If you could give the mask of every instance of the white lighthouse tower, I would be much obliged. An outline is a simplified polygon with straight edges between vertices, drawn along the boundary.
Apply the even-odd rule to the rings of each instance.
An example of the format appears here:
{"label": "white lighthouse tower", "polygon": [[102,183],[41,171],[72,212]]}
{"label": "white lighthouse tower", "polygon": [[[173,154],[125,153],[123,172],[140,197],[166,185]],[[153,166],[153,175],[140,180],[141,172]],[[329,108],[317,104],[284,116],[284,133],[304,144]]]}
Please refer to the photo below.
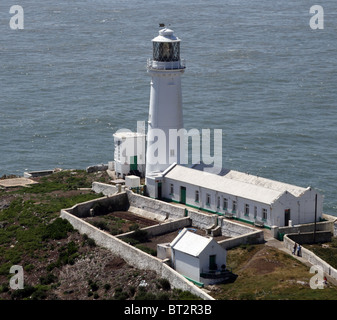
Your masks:
{"label": "white lighthouse tower", "polygon": [[154,198],[161,198],[161,174],[173,163],[180,163],[183,158],[182,149],[180,146],[182,141],[173,134],[183,127],[182,96],[181,89],[181,76],[185,69],[185,64],[180,58],[180,39],[176,37],[171,29],[164,28],[159,31],[159,35],[152,40],[153,46],[153,58],[148,60],[147,67],[148,72],[151,76],[151,83],[148,124],[147,143],[146,166],[146,183],[149,195]]}

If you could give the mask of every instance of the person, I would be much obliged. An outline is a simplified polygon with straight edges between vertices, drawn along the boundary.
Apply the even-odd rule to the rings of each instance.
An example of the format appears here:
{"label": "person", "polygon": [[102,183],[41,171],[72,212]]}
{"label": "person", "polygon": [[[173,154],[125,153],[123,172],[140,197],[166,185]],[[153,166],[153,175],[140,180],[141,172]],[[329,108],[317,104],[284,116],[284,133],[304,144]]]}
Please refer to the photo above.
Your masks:
{"label": "person", "polygon": [[297,247],[297,243],[296,242],[294,243],[293,252],[291,252],[295,255]]}
{"label": "person", "polygon": [[297,256],[300,256],[300,252],[301,248],[300,244],[298,244],[297,249]]}
{"label": "person", "polygon": [[327,278],[328,277],[324,276],[323,284],[326,285],[327,285]]}

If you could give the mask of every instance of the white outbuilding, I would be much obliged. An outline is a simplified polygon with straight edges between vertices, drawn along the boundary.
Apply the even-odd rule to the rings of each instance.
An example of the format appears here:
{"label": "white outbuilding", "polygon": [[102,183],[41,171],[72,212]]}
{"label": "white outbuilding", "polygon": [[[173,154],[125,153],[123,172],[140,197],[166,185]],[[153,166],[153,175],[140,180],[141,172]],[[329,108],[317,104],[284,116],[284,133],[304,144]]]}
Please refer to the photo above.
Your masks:
{"label": "white outbuilding", "polygon": [[116,174],[117,178],[125,178],[125,176],[130,174],[137,175],[142,177],[145,176],[145,147],[146,135],[142,133],[125,131],[126,132],[117,132],[113,135],[114,139],[114,167]]}
{"label": "white outbuilding", "polygon": [[[201,236],[184,228],[170,244],[172,257],[171,258],[173,268],[178,272],[191,280],[207,284],[207,275],[211,274],[215,276],[217,272],[221,277],[221,272],[226,270],[226,250],[219,245],[213,238]],[[214,281],[215,277],[211,277]]]}
{"label": "white outbuilding", "polygon": [[194,168],[189,168],[181,165],[173,164],[163,173],[161,184],[161,193],[162,198],[181,203],[196,208],[219,214],[239,220],[250,223],[268,227],[275,226],[279,227],[283,226],[311,223],[318,221],[322,218],[323,198],[317,191],[310,187],[304,188],[232,170],[223,171],[221,175],[198,170]]}

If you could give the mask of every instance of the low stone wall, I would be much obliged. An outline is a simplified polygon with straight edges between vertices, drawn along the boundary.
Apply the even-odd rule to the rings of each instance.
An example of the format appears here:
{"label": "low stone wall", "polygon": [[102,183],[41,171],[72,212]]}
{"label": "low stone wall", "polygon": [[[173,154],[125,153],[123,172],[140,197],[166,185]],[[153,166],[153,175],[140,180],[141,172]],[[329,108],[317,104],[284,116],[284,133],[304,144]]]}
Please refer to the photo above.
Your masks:
{"label": "low stone wall", "polygon": [[[186,217],[173,221],[161,223],[157,225],[142,228],[141,230],[147,231],[148,237],[152,237],[168,233],[187,227],[191,226],[191,220],[189,217]],[[134,233],[136,231],[133,231],[126,233],[115,236],[118,238],[128,237]]]}
{"label": "low stone wall", "polygon": [[226,239],[218,242],[224,249],[230,249],[239,246],[243,244],[259,244],[264,242],[264,236],[263,231],[262,231],[256,230],[258,231],[253,232],[243,235],[235,237],[230,239]]}
{"label": "low stone wall", "polygon": [[[236,237],[248,234],[257,231],[257,229],[247,226],[249,225],[245,225],[235,222],[234,220],[230,220],[226,218],[222,217],[218,217],[218,225],[221,227],[222,235],[230,237]],[[261,233],[263,234],[263,232],[261,229]]]}
{"label": "low stone wall", "polygon": [[97,193],[101,193],[104,195],[108,195],[106,196],[112,195],[118,192],[118,190],[117,186],[109,184],[97,182],[93,182],[92,185],[92,190]]}
{"label": "low stone wall", "polygon": [[[278,227],[278,232],[281,234],[289,234],[300,233],[313,232],[315,227],[315,223],[310,223],[308,224],[297,225],[290,227]],[[330,221],[318,222],[316,224],[316,231],[329,231],[333,233],[333,229],[334,224],[332,220],[328,220]]]}
{"label": "low stone wall", "polygon": [[117,194],[110,197],[104,197],[77,204],[67,210],[71,213],[78,217],[84,218],[90,216],[90,209],[92,209],[96,203],[98,203],[107,208],[108,210],[113,211],[127,211],[128,207],[127,194],[124,192]]}
{"label": "low stone wall", "polygon": [[[323,260],[317,256],[311,251],[305,248],[301,247],[301,257],[303,258],[313,265],[317,265],[322,267],[324,272],[329,275],[335,279],[337,279],[337,270],[331,266]],[[292,252],[294,247],[295,241],[290,238],[291,235],[285,235],[283,239],[283,244],[285,248]]]}
{"label": "low stone wall", "polygon": [[192,221],[192,225],[199,228],[203,229],[207,229],[213,226],[217,226],[217,221],[218,215],[214,214],[209,214],[193,211],[195,210],[188,210],[188,215]]}
{"label": "low stone wall", "polygon": [[166,265],[161,260],[146,253],[101,230],[77,217],[73,214],[69,213],[67,209],[63,209],[60,214],[61,218],[67,219],[73,226],[76,229],[82,234],[87,234],[90,238],[94,239],[97,244],[108,249],[113,253],[122,258],[128,263],[140,269],[151,270],[155,271],[159,277],[166,278],[170,283],[173,288],[178,288],[182,290],[187,290],[201,298],[207,300],[215,300],[211,296],[193,284],[173,269]]}
{"label": "low stone wall", "polygon": [[185,216],[185,209],[182,207],[173,205],[169,203],[162,201],[153,199],[142,195],[136,194],[129,190],[126,190],[130,207],[136,208],[144,211],[152,213],[156,215],[159,215],[163,218],[160,220],[168,220],[166,219],[174,220],[179,219]]}
{"label": "low stone wall", "polygon": [[86,168],[87,173],[91,173],[99,171],[106,171],[108,168],[108,164],[100,164],[96,165],[90,166]]}
{"label": "low stone wall", "polygon": [[288,237],[292,239],[294,241],[301,244],[305,244],[320,243],[329,242],[331,241],[332,233],[329,231],[317,231],[315,235],[315,240],[313,232],[300,233],[288,234]]}

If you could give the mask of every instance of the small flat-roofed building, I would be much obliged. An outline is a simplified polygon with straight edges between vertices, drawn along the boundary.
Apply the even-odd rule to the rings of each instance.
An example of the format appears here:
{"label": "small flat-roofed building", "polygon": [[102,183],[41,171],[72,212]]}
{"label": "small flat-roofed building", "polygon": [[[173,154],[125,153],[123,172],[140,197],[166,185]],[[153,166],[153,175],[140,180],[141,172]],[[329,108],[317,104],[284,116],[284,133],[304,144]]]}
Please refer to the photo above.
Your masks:
{"label": "small flat-roofed building", "polygon": [[316,215],[316,222],[322,217],[323,197],[316,191],[312,187],[304,188],[256,176],[231,170],[223,171],[221,175],[211,173],[175,164],[173,164],[164,173],[162,179],[162,197],[169,200],[185,204],[189,206],[232,217],[236,219],[269,227],[274,226],[287,226],[291,223],[294,225],[298,224],[313,223]]}
{"label": "small flat-roofed building", "polygon": [[175,270],[186,277],[198,282],[206,282],[202,277],[203,275],[218,272],[220,276],[221,270],[225,272],[226,260],[226,250],[219,245],[213,238],[201,236],[194,233],[185,228],[184,228],[170,244],[172,265]]}
{"label": "small flat-roofed building", "polygon": [[135,175],[143,177],[145,174],[145,143],[146,135],[141,133],[135,132],[131,132],[128,131],[124,132],[119,132],[114,134],[114,167],[116,174],[117,178],[123,178],[128,174]]}

